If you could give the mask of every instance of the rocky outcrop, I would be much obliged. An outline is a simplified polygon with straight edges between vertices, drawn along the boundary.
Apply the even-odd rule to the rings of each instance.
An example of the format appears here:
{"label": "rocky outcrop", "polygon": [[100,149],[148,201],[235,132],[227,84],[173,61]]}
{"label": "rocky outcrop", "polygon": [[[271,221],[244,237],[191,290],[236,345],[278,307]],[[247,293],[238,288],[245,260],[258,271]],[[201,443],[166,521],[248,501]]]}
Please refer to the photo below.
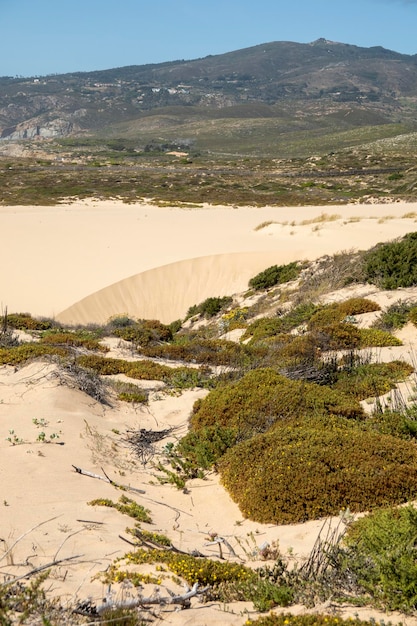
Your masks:
{"label": "rocky outcrop", "polygon": [[0,137],[1,140],[26,140],[43,138],[46,139],[66,136],[74,132],[74,122],[60,119],[56,119],[49,122],[33,124],[31,121],[27,122],[11,127],[2,130]]}

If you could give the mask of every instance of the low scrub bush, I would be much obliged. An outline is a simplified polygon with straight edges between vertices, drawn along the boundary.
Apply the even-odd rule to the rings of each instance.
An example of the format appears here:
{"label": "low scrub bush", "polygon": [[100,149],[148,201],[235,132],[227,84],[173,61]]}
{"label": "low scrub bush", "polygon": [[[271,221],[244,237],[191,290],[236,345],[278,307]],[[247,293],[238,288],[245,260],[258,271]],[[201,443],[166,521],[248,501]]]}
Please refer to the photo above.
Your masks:
{"label": "low scrub bush", "polygon": [[197,430],[206,426],[220,426],[234,429],[239,437],[244,438],[249,437],[256,433],[264,432],[277,423],[283,423],[291,419],[307,418],[319,415],[330,414],[359,419],[363,417],[363,411],[359,404],[343,394],[322,386],[301,381],[290,380],[271,369],[266,368],[249,372],[240,380],[212,390],[207,397],[195,403],[191,419],[192,428]]}
{"label": "low scrub bush", "polygon": [[414,370],[412,366],[405,362],[396,360],[388,363],[378,363],[360,364],[350,369],[343,370],[337,374],[337,381],[332,384],[332,388],[354,397],[359,400],[363,400],[370,397],[378,397],[388,392],[395,387],[397,382],[405,380]]}
{"label": "low scrub bush", "polygon": [[161,323],[157,320],[140,320],[139,322],[116,328],[112,331],[114,335],[123,339],[142,346],[146,346],[161,342],[171,341],[173,335],[170,327]]}
{"label": "low scrub bush", "polygon": [[355,426],[343,427],[335,426],[326,428],[292,427],[282,428],[253,437],[234,446],[220,459],[218,466],[223,484],[239,507],[244,516],[260,523],[291,524],[338,514],[341,509],[349,507],[352,512],[366,511],[378,507],[403,503],[417,497],[417,451],[413,443],[370,431],[364,431]]}
{"label": "low scrub bush", "polygon": [[415,405],[410,407],[405,407],[401,410],[388,409],[376,411],[367,419],[366,426],[383,434],[388,434],[397,437],[407,439],[415,439],[417,436],[417,414]]}
{"label": "low scrub bush", "polygon": [[378,347],[399,346],[403,345],[402,341],[390,333],[384,330],[376,328],[363,328],[359,329],[360,337],[360,348],[373,347]]}
{"label": "low scrub bush", "polygon": [[223,582],[235,580],[247,580],[252,579],[254,575],[253,571],[238,563],[224,562],[214,560],[206,558],[199,558],[189,555],[161,549],[150,549],[138,548],[135,552],[131,552],[125,555],[124,560],[129,566],[145,564],[162,563],[166,564],[169,569],[191,586],[197,583],[202,586],[211,585],[216,586]]}
{"label": "low scrub bush", "polygon": [[415,306],[401,300],[389,306],[377,319],[371,327],[389,332],[400,329],[405,326],[409,319],[411,309]]}
{"label": "low scrub bush", "polygon": [[[240,564],[193,556],[168,550],[139,548],[134,552],[128,553],[117,563],[109,567],[104,576],[104,583],[120,582],[127,579],[135,586],[144,582],[143,575],[132,569],[136,565],[162,563],[173,573],[187,583],[190,587],[196,583],[202,586],[210,586],[209,597],[213,599],[227,601],[241,600],[252,601],[257,610],[264,611],[271,609],[275,606],[289,606],[293,598],[293,592],[288,586],[275,584],[263,579],[254,571]],[[128,570],[122,569],[123,562],[128,566]]]}
{"label": "low scrub bush", "polygon": [[233,298],[227,296],[223,297],[212,297],[208,298],[198,305],[194,305],[190,307],[187,313],[186,320],[196,315],[200,315],[204,317],[209,318],[213,317],[219,313],[223,310],[233,302]]}
{"label": "low scrub bush", "polygon": [[179,368],[173,368],[150,360],[132,361],[102,357],[97,355],[81,355],[77,361],[80,366],[91,370],[101,375],[113,375],[122,373],[131,378],[141,380],[157,380],[162,381],[174,387],[185,388],[210,385],[209,373],[204,368],[199,369],[183,367]]}
{"label": "low scrub bush", "polygon": [[204,339],[197,337],[189,336],[191,337],[181,337],[175,343],[155,345],[144,347],[140,350],[141,354],[153,358],[162,358],[209,365],[220,365],[237,367],[242,366],[250,360],[258,355],[259,351],[252,355],[253,351],[249,347],[235,343],[236,342],[217,339]]}
{"label": "low scrub bush", "polygon": [[32,343],[25,343],[7,348],[0,348],[0,364],[5,365],[19,365],[25,363],[30,360],[52,356],[63,356],[67,355],[68,351],[60,347],[30,342]]}
{"label": "low scrub bush", "polygon": [[82,347],[88,350],[94,351],[95,350],[103,352],[107,352],[108,348],[102,345],[96,337],[87,331],[78,331],[74,332],[70,331],[63,331],[49,331],[43,334],[40,341],[42,343],[54,345],[62,345],[76,347]]}
{"label": "low scrub bush", "polygon": [[354,578],[356,582],[371,598],[373,602],[385,609],[409,612],[417,609],[417,564],[415,556],[417,531],[417,509],[409,504],[407,507],[382,509],[356,521],[350,525],[344,538],[346,563],[349,576]]}
{"label": "low scrub bush", "polygon": [[380,306],[375,302],[369,299],[360,297],[352,297],[338,304],[339,308],[346,316],[350,316],[357,315],[380,310]]}
{"label": "low scrub bush", "polygon": [[18,313],[12,314],[8,313],[4,316],[0,316],[0,325],[1,325],[7,322],[7,325],[17,330],[40,330],[38,331],[47,330],[52,328],[56,325],[53,321],[44,319],[42,320],[33,318],[31,315],[24,313]]}
{"label": "low scrub bush", "polygon": [[285,265],[275,265],[268,268],[258,274],[249,280],[249,287],[258,291],[261,290],[267,289],[276,285],[288,282],[297,278],[301,271],[301,267],[296,261]]}
{"label": "low scrub bush", "polygon": [[388,243],[378,245],[367,253],[365,257],[365,277],[367,281],[381,288],[390,290],[402,287],[410,287],[417,284],[417,232],[406,234],[402,239]]}
{"label": "low scrub bush", "polygon": [[89,505],[94,506],[103,506],[116,509],[118,511],[138,521],[142,522],[151,523],[150,511],[130,498],[126,496],[122,495],[117,503],[116,503],[109,499],[105,498],[98,499],[88,502]]}
{"label": "low scrub bush", "polygon": [[335,323],[342,322],[347,317],[374,311],[380,310],[380,306],[375,302],[365,298],[351,298],[342,302],[326,305],[317,311],[310,319],[308,325],[309,329],[318,329]]}
{"label": "low scrub bush", "polygon": [[191,431],[180,440],[177,446],[177,453],[198,468],[207,469],[211,468],[226,451],[236,443],[236,433],[234,429],[222,426],[213,425],[201,428],[197,431]]}
{"label": "low scrub bush", "polygon": [[111,385],[114,390],[116,391],[118,400],[130,403],[146,404],[148,401],[148,392],[142,389],[135,384],[122,381],[113,381]]}

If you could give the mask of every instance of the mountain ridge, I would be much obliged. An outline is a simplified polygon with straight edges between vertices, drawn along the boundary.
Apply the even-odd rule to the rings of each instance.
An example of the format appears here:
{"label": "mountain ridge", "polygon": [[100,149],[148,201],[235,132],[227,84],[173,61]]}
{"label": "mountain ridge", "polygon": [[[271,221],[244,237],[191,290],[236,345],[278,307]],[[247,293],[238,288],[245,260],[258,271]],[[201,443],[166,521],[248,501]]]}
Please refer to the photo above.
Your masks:
{"label": "mountain ridge", "polygon": [[288,107],[294,116],[302,116],[318,105],[339,110],[347,103],[386,117],[388,123],[400,115],[411,120],[417,95],[417,55],[406,55],[380,47],[363,48],[322,38],[307,44],[288,42],[271,42],[217,55],[209,55],[200,59],[171,61],[156,64],[134,65],[90,72],[78,72],[26,78],[0,77],[0,137],[4,140],[51,138],[106,131],[122,123],[134,122],[151,113],[158,113],[167,107],[181,107],[185,118],[190,107],[198,107],[201,112],[223,111],[238,106],[262,105]]}

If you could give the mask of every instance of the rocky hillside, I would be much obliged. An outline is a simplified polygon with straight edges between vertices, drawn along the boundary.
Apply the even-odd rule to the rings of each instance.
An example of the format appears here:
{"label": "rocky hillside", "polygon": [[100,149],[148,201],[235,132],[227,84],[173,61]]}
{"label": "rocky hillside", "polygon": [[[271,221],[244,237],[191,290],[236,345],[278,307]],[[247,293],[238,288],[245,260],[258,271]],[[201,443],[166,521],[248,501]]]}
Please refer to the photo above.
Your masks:
{"label": "rocky hillside", "polygon": [[417,55],[403,55],[380,47],[364,48],[320,39],[309,44],[273,42],[221,55],[209,56],[202,59],[110,69],[103,71],[22,78],[0,77],[0,137],[4,140],[14,140],[59,137],[111,128],[115,124],[137,120],[174,107],[183,122],[191,116],[206,119],[214,117],[248,118],[285,116],[302,118],[308,113],[314,114],[311,122],[316,129],[320,127],[318,116],[324,109],[337,117],[339,111],[350,112],[352,126],[386,123],[410,118],[412,107],[417,97]]}

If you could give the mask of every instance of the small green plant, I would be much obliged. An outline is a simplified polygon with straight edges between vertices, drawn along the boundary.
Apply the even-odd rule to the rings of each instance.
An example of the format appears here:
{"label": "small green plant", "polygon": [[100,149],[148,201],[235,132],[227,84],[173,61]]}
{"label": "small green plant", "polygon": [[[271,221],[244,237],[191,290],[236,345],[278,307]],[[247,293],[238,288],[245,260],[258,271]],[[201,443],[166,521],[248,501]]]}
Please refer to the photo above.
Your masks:
{"label": "small green plant", "polygon": [[102,506],[114,508],[120,512],[129,516],[141,522],[151,523],[150,512],[141,505],[126,496],[122,495],[119,500],[118,504],[109,499],[104,498],[91,501],[88,504],[92,506]]}
{"label": "small green plant", "polygon": [[6,439],[12,446],[23,444],[24,440],[16,435],[14,429],[9,429],[9,435]]}

